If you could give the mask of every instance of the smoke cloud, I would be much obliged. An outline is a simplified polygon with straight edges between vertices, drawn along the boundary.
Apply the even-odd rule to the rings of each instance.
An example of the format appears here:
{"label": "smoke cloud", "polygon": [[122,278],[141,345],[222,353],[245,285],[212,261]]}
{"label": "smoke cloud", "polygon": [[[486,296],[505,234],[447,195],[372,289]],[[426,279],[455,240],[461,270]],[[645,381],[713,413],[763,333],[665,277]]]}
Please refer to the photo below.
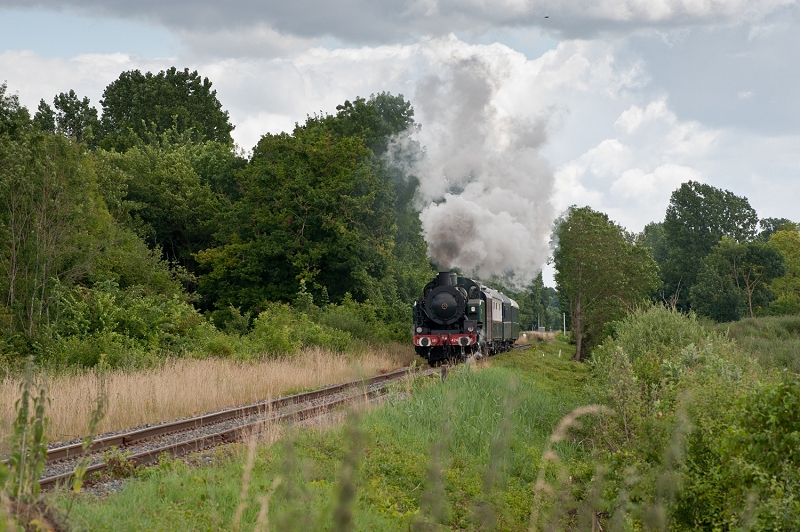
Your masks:
{"label": "smoke cloud", "polygon": [[545,140],[548,116],[509,115],[503,108],[504,86],[509,79],[510,67],[501,61],[494,62],[478,56],[451,58],[437,73],[429,75],[418,83],[413,101],[422,126],[413,136],[424,147],[424,156],[417,162],[415,173],[420,181],[417,197],[424,237],[428,245],[430,258],[443,270],[457,267],[468,274],[483,278],[493,275],[504,276],[518,286],[526,284],[537,275],[549,254],[550,225],[555,215],[550,200],[553,188],[553,173],[538,152]]}

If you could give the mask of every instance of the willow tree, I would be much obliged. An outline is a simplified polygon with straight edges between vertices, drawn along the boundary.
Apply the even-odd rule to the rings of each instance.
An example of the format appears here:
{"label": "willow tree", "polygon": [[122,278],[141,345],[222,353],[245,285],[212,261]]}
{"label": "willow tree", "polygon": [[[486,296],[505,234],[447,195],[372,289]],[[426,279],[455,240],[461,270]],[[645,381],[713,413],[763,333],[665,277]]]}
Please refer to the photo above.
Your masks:
{"label": "willow tree", "polygon": [[554,235],[556,246],[554,257],[556,273],[555,278],[562,303],[567,303],[570,311],[573,335],[577,344],[575,358],[578,362],[599,340],[604,326],[609,322],[617,319],[643,301],[658,285],[657,266],[649,248],[635,243],[634,238],[621,227],[609,219],[607,215],[587,207],[578,208],[573,205],[557,223]]}

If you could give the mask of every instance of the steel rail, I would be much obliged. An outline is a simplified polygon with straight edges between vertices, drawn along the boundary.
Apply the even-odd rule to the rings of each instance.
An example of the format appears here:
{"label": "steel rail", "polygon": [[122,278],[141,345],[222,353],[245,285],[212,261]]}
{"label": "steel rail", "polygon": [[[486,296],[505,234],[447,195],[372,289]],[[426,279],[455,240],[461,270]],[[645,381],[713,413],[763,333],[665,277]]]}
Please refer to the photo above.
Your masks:
{"label": "steel rail", "polygon": [[[433,373],[428,369],[403,368],[398,370],[366,379],[351,381],[307,392],[277,398],[249,405],[227,409],[219,412],[189,418],[95,440],[87,450],[83,452],[81,442],[48,450],[48,463],[68,458],[91,454],[115,446],[122,448],[153,438],[199,428],[232,419],[241,418],[256,414],[273,415],[231,428],[177,443],[168,444],[125,457],[140,466],[154,463],[163,452],[176,457],[238,440],[268,423],[295,422],[321,415],[347,403],[361,398],[370,399],[387,393],[384,387],[370,390],[306,408],[281,412],[285,407],[322,398],[348,390],[398,380],[410,375]],[[60,474],[38,479],[42,489],[64,484],[74,476],[74,470]],[[102,471],[107,468],[107,463],[101,462],[85,468],[85,475]]]}
{"label": "steel rail", "polygon": [[[222,431],[177,443],[168,444],[131,455],[125,458],[140,466],[151,464],[157,461],[162,454],[166,453],[173,457],[179,457],[189,453],[202,451],[223,444],[231,443],[249,435],[256,433],[268,423],[289,422],[296,422],[315,417],[331,411],[338,407],[362,398],[370,400],[387,393],[386,389],[382,388],[367,391],[363,394],[354,395],[337,399],[330,402],[295,411],[279,413],[275,416],[268,419],[262,419]],[[67,483],[74,475],[74,471],[39,479],[40,488],[50,488]],[[107,468],[107,463],[99,463],[86,468],[85,475],[100,472]]]}
{"label": "steel rail", "polygon": [[85,452],[92,453],[115,447],[119,448],[151,438],[198,428],[228,420],[281,409],[294,404],[306,402],[354,388],[367,386],[401,378],[411,372],[410,368],[403,368],[395,371],[361,380],[356,380],[326,387],[316,390],[280,397],[243,406],[230,408],[213,413],[201,415],[131,431],[95,439],[91,445],[84,451],[82,442],[52,448],[47,451],[47,463],[79,456]]}

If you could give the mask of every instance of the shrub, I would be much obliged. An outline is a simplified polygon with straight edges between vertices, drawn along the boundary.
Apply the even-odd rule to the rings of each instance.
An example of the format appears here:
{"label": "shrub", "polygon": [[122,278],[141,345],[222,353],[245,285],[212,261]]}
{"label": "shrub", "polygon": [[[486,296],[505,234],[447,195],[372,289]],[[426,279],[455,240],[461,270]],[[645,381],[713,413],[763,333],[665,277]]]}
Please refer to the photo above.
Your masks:
{"label": "shrub", "polygon": [[738,349],[734,342],[703,327],[693,315],[685,315],[659,307],[636,311],[617,324],[614,338],[608,340],[593,353],[591,363],[594,380],[594,393],[615,412],[584,430],[585,441],[593,446],[595,459],[607,471],[604,510],[610,514],[627,514],[626,519],[651,527],[666,527],[668,517],[676,529],[695,526],[714,528],[731,522],[731,509],[719,504],[735,479],[723,471],[726,454],[721,452],[732,417],[740,415],[744,399],[754,390],[762,374],[757,363]]}
{"label": "shrub", "polygon": [[212,335],[213,327],[190,305],[174,296],[145,294],[139,287],[122,290],[114,281],[106,281],[89,288],[79,286],[59,288],[55,315],[53,321],[44,331],[38,344],[37,353],[39,361],[44,364],[60,366],[66,365],[93,366],[105,355],[105,361],[111,366],[137,367],[148,364],[148,359],[165,353],[182,354],[188,351],[201,349]]}
{"label": "shrub", "polygon": [[361,303],[355,302],[348,294],[340,305],[329,305],[321,310],[319,321],[323,325],[349,333],[353,337],[376,343],[384,343],[392,341],[403,341],[410,340],[410,328],[411,318],[391,307],[381,308],[369,301]]}
{"label": "shrub", "polygon": [[677,528],[776,530],[792,530],[800,520],[800,399],[800,383],[794,375],[774,382],[763,382],[742,394],[731,393],[730,388],[707,385],[697,391],[704,396],[703,410],[695,413],[697,427],[687,440],[687,459],[682,471],[682,492],[673,511],[673,518]]}
{"label": "shrub", "polygon": [[246,337],[253,350],[273,354],[297,354],[303,347],[314,346],[330,349],[335,352],[342,352],[347,351],[353,346],[353,337],[347,332],[316,323],[307,314],[295,310],[287,304],[274,303],[269,305],[267,309],[259,315],[255,321],[252,332]]}

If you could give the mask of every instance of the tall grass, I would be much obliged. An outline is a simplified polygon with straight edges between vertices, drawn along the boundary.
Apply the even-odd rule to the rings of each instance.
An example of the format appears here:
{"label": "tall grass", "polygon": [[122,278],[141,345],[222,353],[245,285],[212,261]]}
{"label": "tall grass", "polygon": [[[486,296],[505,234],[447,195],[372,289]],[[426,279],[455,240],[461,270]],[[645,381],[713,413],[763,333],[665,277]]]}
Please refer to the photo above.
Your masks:
{"label": "tall grass", "polygon": [[745,351],[752,354],[764,366],[770,368],[786,369],[795,373],[800,373],[800,316],[776,316],[744,319],[736,322],[715,325],[714,329],[724,334],[735,341]]}
{"label": "tall grass", "polygon": [[[102,386],[106,396],[105,416],[96,428],[100,433],[211,411],[297,391],[372,375],[408,364],[415,357],[409,349],[378,349],[356,356],[337,354],[316,348],[306,350],[299,355],[289,358],[263,359],[252,363],[221,359],[172,359],[157,367],[138,371],[92,369],[57,375],[51,378],[47,384],[50,401],[47,414],[50,419],[49,441],[61,441],[84,436]],[[0,414],[4,423],[0,428],[0,440],[6,441],[12,428],[6,423],[15,417],[14,405],[20,384],[20,378],[6,377],[0,383]]]}

